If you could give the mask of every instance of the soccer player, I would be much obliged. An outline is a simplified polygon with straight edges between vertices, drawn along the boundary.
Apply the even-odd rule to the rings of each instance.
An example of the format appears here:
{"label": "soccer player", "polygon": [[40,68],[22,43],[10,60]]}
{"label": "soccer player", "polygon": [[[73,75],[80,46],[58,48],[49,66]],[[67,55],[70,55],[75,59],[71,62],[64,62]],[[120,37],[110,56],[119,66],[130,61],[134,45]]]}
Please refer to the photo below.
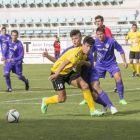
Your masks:
{"label": "soccer player", "polygon": [[[138,31],[137,30],[137,26],[138,25],[134,24],[132,26],[132,31],[129,32],[126,38],[125,43],[128,44],[128,40],[130,39],[131,43],[131,47],[129,56],[130,66],[132,68],[133,72],[132,77],[134,77],[136,73],[136,77],[139,77],[139,66],[140,68],[139,63],[139,59],[140,45],[140,32]],[[136,72],[135,68],[134,66],[133,59],[137,60],[136,61],[137,75]]]}
{"label": "soccer player", "polygon": [[122,83],[121,73],[116,61],[116,58],[114,54],[114,49],[115,49],[120,52],[121,56],[123,60],[123,64],[126,69],[128,66],[127,62],[126,62],[124,50],[122,48],[117,42],[116,40],[110,37],[105,37],[105,31],[103,27],[98,27],[96,31],[97,35],[98,38],[95,39],[95,43],[92,48],[92,52],[97,51],[97,60],[95,68],[97,69],[99,76],[99,78],[105,78],[106,72],[107,71],[109,72],[111,77],[115,77],[114,78],[117,84],[117,88],[120,100],[119,103],[122,104],[127,104],[123,97],[124,90],[123,81]]}
{"label": "soccer player", "polygon": [[[93,57],[92,52],[89,52],[87,56],[86,62],[85,60],[81,60],[80,62],[76,68],[77,71],[77,68],[77,67],[82,65],[83,65],[81,69],[82,69],[81,76],[86,83],[88,84],[94,100],[97,103],[103,105],[103,109],[102,111],[103,113],[107,113],[107,107],[109,106],[110,109],[112,114],[118,113],[117,112],[117,110],[113,105],[109,99],[106,93],[101,89],[100,88],[99,83],[99,79],[97,71],[93,65]],[[47,51],[46,50],[43,54],[43,57],[47,57],[50,61],[54,62],[58,59],[65,53],[69,50],[77,47],[81,45],[82,38],[81,36],[81,32],[78,30],[72,30],[70,34],[72,41],[74,45],[70,47],[63,51],[61,55],[55,58],[49,55]],[[87,104],[86,100],[85,100],[80,104]],[[94,89],[94,93],[93,91]]]}
{"label": "soccer player", "polygon": [[73,71],[73,67],[82,59],[86,60],[87,55],[90,51],[92,46],[95,42],[93,38],[88,36],[84,38],[83,45],[79,47],[75,48],[69,50],[60,57],[54,64],[52,69],[51,70],[51,76],[47,79],[51,81],[52,81],[55,91],[57,91],[58,95],[55,95],[49,98],[44,98],[42,99],[42,103],[41,110],[43,114],[46,114],[49,103],[50,104],[60,103],[65,102],[66,98],[65,83],[66,81],[67,83],[82,89],[84,97],[87,101],[88,105],[90,109],[90,115],[93,116],[97,115],[99,116],[103,114],[104,113],[97,111],[99,110],[95,110],[94,102],[90,91],[88,86],[80,76],[80,75]]}
{"label": "soccer player", "polygon": [[[103,16],[99,15],[95,17],[95,20],[97,27],[103,27],[105,30],[105,36],[110,37],[112,37],[112,33],[111,33],[110,29],[103,24],[104,20]],[[94,55],[94,67],[96,64],[97,58],[97,54],[95,50]],[[95,37],[97,38],[97,34]]]}
{"label": "soccer player", "polygon": [[[4,27],[3,26],[1,30],[2,34],[0,37],[0,40],[2,40],[2,42],[7,42],[10,38],[11,40],[11,35],[7,34],[6,33],[6,28]],[[5,70],[6,60],[2,59],[3,63],[3,68],[5,74]],[[5,77],[5,75],[2,76]],[[3,48],[2,45],[1,47]]]}
{"label": "soccer player", "polygon": [[18,32],[17,30],[13,30],[11,33],[12,40],[11,38],[7,43],[7,44],[6,48],[4,52],[4,56],[6,59],[5,74],[5,78],[8,88],[7,92],[11,92],[12,91],[10,77],[10,72],[12,69],[12,72],[16,74],[19,80],[22,80],[25,84],[25,89],[28,90],[29,88],[29,83],[28,79],[25,78],[22,74],[22,60],[24,56],[23,47],[22,42],[17,39],[18,37]]}

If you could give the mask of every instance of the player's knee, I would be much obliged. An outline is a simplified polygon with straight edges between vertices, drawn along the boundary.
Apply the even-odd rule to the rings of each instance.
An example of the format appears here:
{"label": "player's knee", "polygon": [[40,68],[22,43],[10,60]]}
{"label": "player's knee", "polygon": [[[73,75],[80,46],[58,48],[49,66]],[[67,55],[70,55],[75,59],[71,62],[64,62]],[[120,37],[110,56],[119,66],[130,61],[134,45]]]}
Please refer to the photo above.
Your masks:
{"label": "player's knee", "polygon": [[21,80],[21,76],[17,76],[19,80]]}
{"label": "player's knee", "polygon": [[121,82],[122,80],[122,78],[121,77],[117,77],[116,80],[116,82]]}
{"label": "player's knee", "polygon": [[5,77],[10,77],[10,73],[5,72]]}
{"label": "player's knee", "polygon": [[89,89],[89,87],[87,83],[83,83],[81,86],[82,90],[85,91]]}

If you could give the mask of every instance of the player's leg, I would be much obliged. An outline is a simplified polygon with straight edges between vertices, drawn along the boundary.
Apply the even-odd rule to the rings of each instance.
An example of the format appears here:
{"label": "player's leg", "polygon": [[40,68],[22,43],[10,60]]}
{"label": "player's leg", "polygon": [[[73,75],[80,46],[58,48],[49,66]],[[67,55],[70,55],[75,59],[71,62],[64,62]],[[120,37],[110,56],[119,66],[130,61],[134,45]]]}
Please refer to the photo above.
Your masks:
{"label": "player's leg", "polygon": [[[91,79],[87,81],[91,81],[86,83],[89,83],[91,84],[92,83],[91,80],[92,82],[95,78],[95,81],[99,81],[99,76],[101,78],[105,78],[106,72],[105,68],[99,67],[101,66],[96,65],[96,67],[92,67],[92,71],[91,69],[89,77],[86,78]],[[87,103],[85,99],[83,101],[78,104],[81,105],[82,105]],[[98,70],[98,74],[97,72]],[[92,77],[93,77],[93,78],[92,79]],[[90,87],[90,86],[89,85],[89,87]],[[92,90],[92,87],[91,88]]]}
{"label": "player's leg", "polygon": [[121,76],[121,73],[119,68],[117,64],[118,63],[115,63],[111,64],[108,68],[107,66],[107,70],[110,74],[111,79],[113,76],[116,82],[118,92],[120,100],[120,102],[118,103],[123,104],[127,104],[127,102],[125,101],[123,96],[124,92],[124,88]]}
{"label": "player's leg", "polygon": [[139,77],[139,72],[140,68],[138,67],[140,67],[139,62],[139,52],[135,52],[136,64],[137,72],[136,77]]}
{"label": "player's leg", "polygon": [[129,58],[130,66],[133,71],[132,76],[133,78],[135,76],[136,72],[135,67],[133,61],[134,58],[135,60],[135,52],[131,52],[130,50]]}
{"label": "player's leg", "polygon": [[96,98],[94,96],[95,92],[97,93],[98,94],[98,98],[94,101],[96,102],[103,105],[103,109],[102,112],[107,113],[107,108],[109,107],[111,111],[112,115],[113,114],[117,113],[117,110],[113,105],[105,91],[102,90],[99,85],[99,81],[94,81],[91,83],[93,90],[96,91],[94,92],[92,93],[94,98]]}
{"label": "player's leg", "polygon": [[23,71],[22,64],[20,64],[15,67],[15,68],[18,79],[23,81],[25,84],[25,89],[28,90],[29,88],[29,83],[28,79],[25,78],[22,74],[22,69]]}
{"label": "player's leg", "polygon": [[8,63],[8,61],[5,66],[5,80],[8,87],[8,88],[7,92],[11,92],[12,91],[11,84],[10,76],[10,72],[12,69],[13,68],[12,63]]}
{"label": "player's leg", "polygon": [[121,76],[121,72],[119,71],[117,72],[113,75],[115,79],[117,84],[117,88],[119,96],[120,101],[118,102],[121,104],[127,104],[127,102],[125,101],[123,96],[124,92],[124,88]]}
{"label": "player's leg", "polygon": [[5,68],[6,62],[7,61],[3,60],[3,69],[4,73],[3,77],[5,77]]}
{"label": "player's leg", "polygon": [[[43,114],[46,114],[47,110],[49,104],[53,104],[65,102],[66,98],[65,84],[64,86],[65,83],[64,78],[64,76],[60,75],[59,75],[56,80],[52,82],[53,84],[53,86],[55,90],[58,94],[59,95],[55,95],[49,98],[44,97],[42,100],[42,103],[41,110]],[[55,73],[50,73],[53,74]]]}
{"label": "player's leg", "polygon": [[66,93],[65,88],[64,90],[58,91],[57,90],[58,95],[55,95],[49,98],[44,97],[42,100],[42,103],[41,110],[43,114],[46,114],[47,110],[49,104],[53,104],[65,102],[66,98]]}
{"label": "player's leg", "polygon": [[97,110],[95,110],[95,107],[92,95],[91,94],[90,90],[87,83],[81,78],[83,77],[78,77],[77,79],[73,80],[70,82],[71,84],[72,85],[82,89],[84,97],[87,102],[88,105],[90,109],[90,115],[93,116],[98,115],[99,116],[103,114],[103,113]]}

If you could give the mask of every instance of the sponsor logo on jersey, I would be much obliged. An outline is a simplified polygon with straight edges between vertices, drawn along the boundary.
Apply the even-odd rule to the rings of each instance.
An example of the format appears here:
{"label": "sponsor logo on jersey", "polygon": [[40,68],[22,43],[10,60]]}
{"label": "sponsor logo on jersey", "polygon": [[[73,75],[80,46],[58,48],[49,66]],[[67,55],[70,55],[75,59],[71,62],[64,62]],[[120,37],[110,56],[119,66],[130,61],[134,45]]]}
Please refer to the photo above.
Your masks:
{"label": "sponsor logo on jersey", "polygon": [[10,49],[15,51],[17,49],[17,45],[15,45],[14,48],[10,47],[9,46]]}
{"label": "sponsor logo on jersey", "polygon": [[105,47],[108,48],[109,48],[109,44],[106,44]]}

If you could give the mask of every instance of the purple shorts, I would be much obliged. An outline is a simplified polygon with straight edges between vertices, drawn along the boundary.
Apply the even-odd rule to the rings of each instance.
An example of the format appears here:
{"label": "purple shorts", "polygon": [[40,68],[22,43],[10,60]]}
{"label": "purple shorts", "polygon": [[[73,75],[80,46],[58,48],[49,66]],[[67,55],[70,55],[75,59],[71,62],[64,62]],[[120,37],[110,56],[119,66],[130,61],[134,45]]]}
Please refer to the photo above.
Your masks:
{"label": "purple shorts", "polygon": [[99,78],[105,78],[106,74],[106,72],[107,70],[110,74],[111,79],[112,78],[114,74],[118,72],[119,71],[121,70],[119,68],[117,64],[118,63],[114,63],[109,66],[107,67],[104,67],[97,65],[94,67],[96,68],[98,72]]}
{"label": "purple shorts", "polygon": [[20,64],[14,64],[16,63],[6,61],[5,70],[5,71],[10,72],[12,69],[12,73],[14,73],[18,75],[22,75],[22,63]]}
{"label": "purple shorts", "polygon": [[85,79],[84,77],[84,81],[89,85],[89,88],[92,94],[93,90],[91,84],[91,83],[95,81],[99,81],[99,78],[98,73],[95,67],[92,67],[91,71],[90,72],[88,71],[89,74],[88,75]]}

